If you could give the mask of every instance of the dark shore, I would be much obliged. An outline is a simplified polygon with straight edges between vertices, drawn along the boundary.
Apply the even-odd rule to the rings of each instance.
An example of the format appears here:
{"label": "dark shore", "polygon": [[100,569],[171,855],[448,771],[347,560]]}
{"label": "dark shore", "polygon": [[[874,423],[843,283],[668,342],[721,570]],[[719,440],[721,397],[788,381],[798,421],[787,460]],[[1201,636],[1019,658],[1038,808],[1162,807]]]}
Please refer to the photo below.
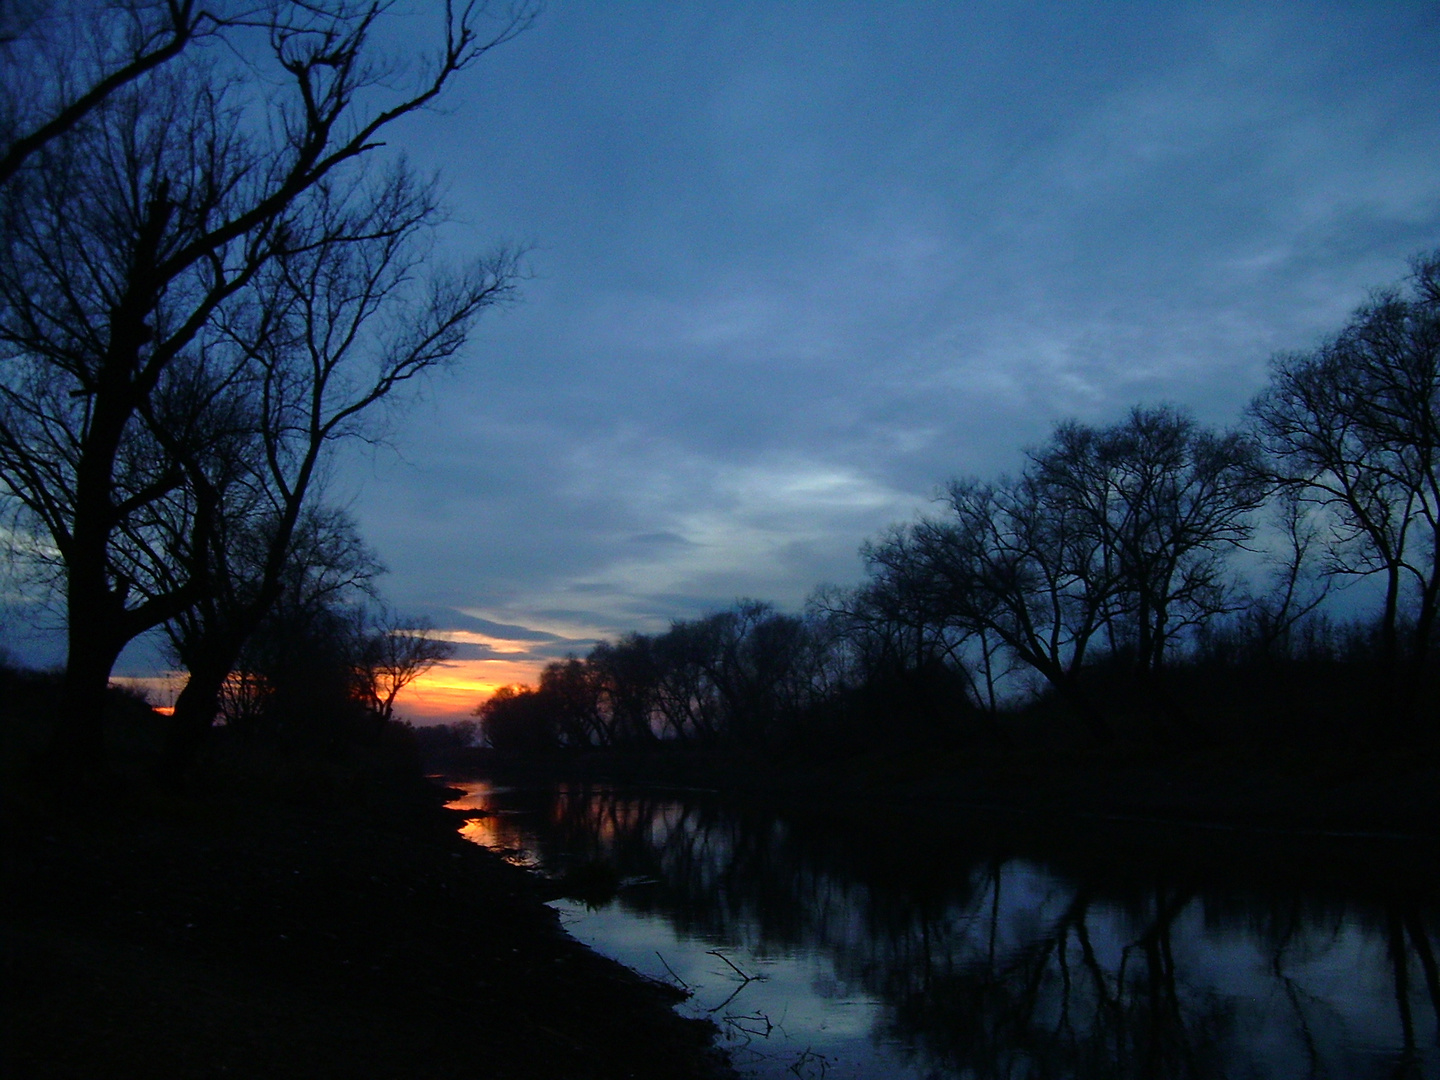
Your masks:
{"label": "dark shore", "polygon": [[[441,809],[441,789],[346,780],[326,788],[308,773],[302,788],[312,802],[250,789],[227,797],[225,776],[201,797],[165,798],[136,789],[81,788],[57,805],[10,789],[3,793],[4,1012],[0,1067],[6,1077],[712,1077],[730,1075],[711,1047],[711,1028],[675,1014],[676,991],[644,980],[568,938],[544,900],[544,883],[457,836],[458,815]],[[1188,755],[936,752],[863,755],[819,764],[670,750],[661,753],[587,754],[537,764],[463,752],[444,764],[454,774],[485,773],[515,782],[571,780],[700,788],[843,825],[855,844],[883,855],[891,828],[934,834],[937,859],[961,835],[973,843],[1051,832],[1046,850],[1100,850],[1138,865],[1176,857],[1231,867],[1238,858],[1278,873],[1366,874],[1376,859],[1435,878],[1434,854],[1415,862],[1412,849],[1440,832],[1440,773],[1431,754]],[[1397,855],[1367,840],[1405,843]]]}
{"label": "dark shore", "polygon": [[642,979],[569,938],[542,902],[535,878],[460,838],[437,794],[363,811],[203,800],[156,800],[78,789],[62,814],[7,796],[4,805],[4,1012],[0,1070],[6,1077],[420,1077],[673,1078],[729,1076],[727,1065],[712,1052],[710,1027],[672,1012],[677,992]]}

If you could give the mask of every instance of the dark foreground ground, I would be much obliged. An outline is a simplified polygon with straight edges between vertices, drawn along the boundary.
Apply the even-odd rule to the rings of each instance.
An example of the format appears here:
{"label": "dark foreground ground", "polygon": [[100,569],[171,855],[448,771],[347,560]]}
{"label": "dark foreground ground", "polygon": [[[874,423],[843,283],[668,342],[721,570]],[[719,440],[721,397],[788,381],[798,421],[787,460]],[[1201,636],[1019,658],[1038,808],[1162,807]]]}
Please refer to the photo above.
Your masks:
{"label": "dark foreground ground", "polygon": [[671,1012],[675,992],[649,983],[566,937],[529,876],[459,838],[437,799],[379,813],[338,814],[331,808],[228,806],[222,801],[118,797],[108,806],[104,791],[76,791],[63,813],[8,796],[4,801],[3,975],[6,1004],[0,1022],[0,1074],[8,1078],[51,1077],[467,1077],[697,1077],[729,1075],[710,1049],[710,1029]]}
{"label": "dark foreground ground", "polygon": [[[138,784],[77,786],[61,798],[19,786],[8,766],[0,779],[0,962],[5,1004],[0,1011],[0,1077],[387,1077],[686,1078],[730,1075],[711,1049],[711,1028],[673,1013],[675,991],[645,981],[566,937],[532,877],[458,837],[436,787],[415,788],[415,773],[307,767],[289,776],[283,755],[258,769],[216,758],[205,791],[188,798],[164,798]],[[524,781],[563,778],[703,787],[852,825],[856,844],[882,851],[892,826],[932,828],[938,837],[1034,830],[1036,822],[1065,825],[1064,849],[1088,845],[1128,860],[1113,824],[1122,820],[1164,828],[1163,848],[1174,850],[1173,827],[1185,825],[1187,858],[1214,847],[1221,862],[1234,862],[1237,835],[1259,834],[1257,861],[1283,874],[1309,834],[1331,864],[1334,833],[1358,833],[1431,846],[1440,826],[1440,759],[1428,750],[1220,753],[949,751],[858,755],[821,764],[699,753],[597,755],[535,764],[466,753],[444,764],[456,774],[483,772]]]}

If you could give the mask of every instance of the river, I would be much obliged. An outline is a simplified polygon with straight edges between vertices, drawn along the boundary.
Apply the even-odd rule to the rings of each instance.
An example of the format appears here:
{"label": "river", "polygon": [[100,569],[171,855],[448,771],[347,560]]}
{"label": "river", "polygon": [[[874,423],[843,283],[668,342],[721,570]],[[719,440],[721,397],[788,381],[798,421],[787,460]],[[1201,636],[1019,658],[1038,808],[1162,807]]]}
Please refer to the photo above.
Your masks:
{"label": "river", "polygon": [[511,788],[475,779],[454,806],[477,811],[463,835],[565,884],[573,897],[554,902],[570,934],[643,974],[690,992],[681,1011],[711,1019],[742,1075],[767,1078],[1136,1077],[1440,1077],[1440,980],[1435,961],[1440,914],[1433,888],[1434,852],[1383,839],[1264,836],[1098,822],[1068,831],[997,818],[771,812],[706,794],[577,786]]}

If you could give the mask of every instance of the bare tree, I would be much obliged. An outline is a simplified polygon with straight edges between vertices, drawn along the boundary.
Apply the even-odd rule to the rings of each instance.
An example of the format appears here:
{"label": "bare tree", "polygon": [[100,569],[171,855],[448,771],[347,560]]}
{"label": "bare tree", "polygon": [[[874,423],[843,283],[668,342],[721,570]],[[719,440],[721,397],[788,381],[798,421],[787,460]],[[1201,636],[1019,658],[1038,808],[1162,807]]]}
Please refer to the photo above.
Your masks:
{"label": "bare tree", "polygon": [[976,707],[993,713],[996,708],[996,672],[994,662],[994,641],[987,628],[958,617],[941,598],[946,590],[935,578],[937,566],[924,556],[927,549],[920,539],[928,526],[910,524],[893,527],[878,542],[862,545],[861,552],[871,580],[849,597],[845,609],[852,639],[861,644],[868,674],[904,678],[944,665],[963,678]]}
{"label": "bare tree", "polygon": [[[1382,652],[1387,664],[1395,664],[1404,652],[1418,672],[1433,645],[1440,592],[1440,251],[1417,260],[1405,288],[1384,290],[1355,312],[1341,333],[1310,352],[1276,356],[1272,363],[1272,383],[1250,408],[1277,468],[1276,478],[1331,514],[1337,537],[1329,552],[1329,572],[1350,577],[1382,576],[1385,586],[1381,630]],[[1411,629],[1402,649],[1402,625],[1408,621]],[[1413,598],[1413,609],[1405,611],[1406,597]]]}
{"label": "bare tree", "polygon": [[1270,569],[1268,588],[1245,599],[1242,621],[1249,631],[1249,638],[1260,655],[1292,656],[1294,630],[1328,598],[1335,577],[1316,573],[1316,563],[1324,548],[1323,530],[1316,520],[1315,507],[1304,502],[1300,489],[1292,485],[1283,485],[1273,494],[1272,513],[1280,541],[1265,548]]}
{"label": "bare tree", "polygon": [[[1032,468],[1059,500],[1075,510],[1099,546],[1117,588],[1115,606],[1108,614],[1108,630],[1131,626],[1136,666],[1143,673],[1161,669],[1170,645],[1182,632],[1202,625],[1229,608],[1225,556],[1247,541],[1253,532],[1252,512],[1261,506],[1268,491],[1249,440],[1238,433],[1214,434],[1177,409],[1135,407],[1123,422],[1101,429],[1062,423],[1046,447],[1031,454]],[[1122,646],[1120,634],[1112,634],[1112,644]]]}
{"label": "bare tree", "polygon": [[1038,477],[1028,474],[995,484],[959,480],[949,485],[949,517],[923,520],[914,527],[917,556],[927,565],[932,607],[975,631],[993,635],[1043,678],[1067,701],[1096,740],[1107,741],[1113,736],[1109,725],[1084,689],[1079,678],[1091,646],[1112,613],[1119,587],[1112,557],[1080,508]]}
{"label": "bare tree", "polygon": [[915,594],[908,606],[977,636],[985,657],[996,640],[1046,680],[1074,709],[1097,739],[1109,738],[1109,726],[1082,685],[1082,671],[1098,646],[1108,645],[1112,653],[1132,651],[1141,672],[1155,672],[1178,635],[1226,609],[1224,557],[1251,535],[1250,513],[1260,505],[1266,492],[1248,443],[1240,435],[1211,433],[1174,409],[1135,409],[1125,421],[1101,430],[1071,422],[1060,425],[1046,445],[1031,452],[1025,472],[991,485],[972,480],[950,484],[947,516],[915,523],[904,542],[869,549],[893,563],[888,574],[903,594]]}
{"label": "bare tree", "polygon": [[603,744],[609,739],[611,731],[602,710],[602,687],[600,673],[595,666],[574,656],[548,662],[542,671],[539,682],[539,693],[552,713],[556,734],[565,745],[578,747]]}
{"label": "bare tree", "polygon": [[669,736],[682,741],[692,740],[712,741],[720,732],[722,710],[717,691],[708,674],[707,667],[712,641],[707,628],[693,621],[675,621],[666,632],[652,639],[647,650],[653,673],[654,709]]}
{"label": "bare tree", "polygon": [[395,700],[401,691],[432,669],[454,656],[454,645],[435,636],[433,626],[424,619],[404,619],[384,610],[370,618],[369,632],[360,656],[359,685],[367,705],[382,725],[393,718]]}
{"label": "bare tree", "polygon": [[[16,174],[34,153],[77,127],[122,90],[173,59],[198,40],[218,34],[223,27],[252,19],[258,12],[225,21],[190,0],[124,0],[118,3],[86,0],[42,4],[11,0],[0,9],[0,55],[4,55],[8,77],[0,81],[0,187]],[[86,41],[91,47],[76,54],[75,41]]]}
{"label": "bare tree", "polygon": [[[437,211],[431,190],[399,169],[365,191],[343,197],[322,181],[301,243],[275,256],[221,325],[222,342],[245,373],[252,435],[239,483],[212,492],[214,528],[198,539],[209,542],[207,587],[234,599],[192,639],[190,678],[176,701],[172,744],[193,745],[213,720],[221,687],[243,643],[278,596],[290,563],[305,556],[292,541],[333,444],[348,437],[372,437],[374,408],[393,402],[398,391],[429,370],[447,362],[465,341],[468,328],[479,312],[510,297],[517,271],[514,254],[502,251],[458,275],[439,276],[424,265],[431,254],[429,241]],[[225,579],[238,573],[227,524],[248,516],[259,520],[247,533],[264,544],[244,572],[243,588]],[[197,558],[177,536],[185,565]],[[380,701],[381,713],[388,719],[390,704]],[[174,456],[189,460],[178,446]],[[206,485],[202,474],[192,486]]]}
{"label": "bare tree", "polygon": [[[356,539],[352,531],[342,529],[337,537],[342,543],[333,566],[320,565],[318,559],[291,567],[283,592],[247,640],[226,679],[221,697],[221,715],[226,725],[248,734],[264,733],[288,739],[296,735],[315,744],[336,744],[368,733],[372,727],[357,676],[368,633],[363,602],[369,593],[363,548],[348,548]],[[161,772],[162,783],[175,784],[183,779],[178,770]],[[173,739],[164,750],[167,759],[177,748]]]}
{"label": "bare tree", "polygon": [[655,698],[656,668],[652,638],[632,632],[613,642],[602,641],[592,648],[586,659],[587,665],[594,671],[600,706],[598,713],[601,723],[597,731],[601,744],[608,745],[620,742],[648,740],[653,734],[652,722],[656,706]]}
{"label": "bare tree", "polygon": [[484,745],[499,751],[538,754],[550,753],[560,745],[553,712],[545,698],[539,691],[529,687],[511,685],[500,687],[472,712],[478,719]]}
{"label": "bare tree", "polygon": [[[494,19],[481,5],[445,6],[437,47],[421,75],[407,86],[381,60],[371,39],[383,8],[334,2],[285,5],[274,18],[232,30],[263,33],[265,45],[238,41],[226,54],[190,50],[115,87],[79,122],[34,146],[0,192],[0,351],[0,480],[52,542],[65,573],[68,646],[60,736],[66,753],[91,759],[98,753],[100,713],[109,672],[126,641],[190,608],[207,587],[206,534],[214,525],[218,483],[172,434],[157,407],[189,381],[204,389],[194,415],[209,416],[208,403],[235,398],[253,405],[260,348],[241,348],[235,325],[253,305],[254,292],[272,290],[322,246],[374,240],[352,198],[368,191],[384,129],[435,99],[457,74],[524,28],[533,13],[526,7]],[[136,582],[127,561],[144,571],[154,544],[141,557],[122,552],[177,500],[183,501],[192,566],[167,582],[159,572]],[[269,326],[257,326],[248,345],[266,343]],[[381,379],[377,400],[398,381]],[[440,307],[465,307],[452,295]]]}
{"label": "bare tree", "polygon": [[384,569],[361,539],[350,516],[336,509],[306,505],[292,525],[275,513],[262,514],[253,507],[227,506],[217,517],[204,571],[208,585],[195,604],[164,625],[174,659],[188,672],[188,681],[178,696],[159,765],[159,783],[170,789],[183,788],[184,772],[218,716],[255,701],[255,693],[241,693],[257,686],[257,673],[244,669],[244,647],[280,603],[292,614],[339,609],[373,594],[373,581]]}

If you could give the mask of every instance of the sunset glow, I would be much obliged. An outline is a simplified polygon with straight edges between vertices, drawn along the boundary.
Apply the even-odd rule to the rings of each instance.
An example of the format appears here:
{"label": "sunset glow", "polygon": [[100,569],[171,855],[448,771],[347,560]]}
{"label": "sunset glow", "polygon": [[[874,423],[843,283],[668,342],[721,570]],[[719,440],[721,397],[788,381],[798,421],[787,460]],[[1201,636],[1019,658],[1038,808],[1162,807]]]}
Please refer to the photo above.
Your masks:
{"label": "sunset glow", "polygon": [[[483,659],[479,660],[452,660],[426,673],[401,692],[396,701],[396,717],[418,725],[429,725],[459,721],[471,716],[475,708],[501,686],[516,684],[536,685],[545,662],[541,659]],[[111,682],[144,693],[156,711],[164,715],[172,715],[174,700],[187,679],[183,672],[165,672],[151,677],[113,677]]]}
{"label": "sunset glow", "polygon": [[486,659],[482,660],[454,660],[423,675],[401,693],[396,702],[396,715],[418,725],[445,723],[466,719],[480,703],[501,686],[513,684],[536,684],[544,662],[539,660]]}
{"label": "sunset glow", "polygon": [[143,694],[157,713],[168,716],[173,714],[175,698],[186,683],[188,676],[184,671],[163,671],[154,675],[144,676],[112,676],[109,681],[113,685],[122,686],[129,690]]}
{"label": "sunset glow", "polygon": [[508,640],[491,634],[485,634],[464,630],[435,630],[430,635],[439,640],[460,644],[478,645],[497,653],[508,654],[519,654],[527,652],[532,647],[531,643]]}

